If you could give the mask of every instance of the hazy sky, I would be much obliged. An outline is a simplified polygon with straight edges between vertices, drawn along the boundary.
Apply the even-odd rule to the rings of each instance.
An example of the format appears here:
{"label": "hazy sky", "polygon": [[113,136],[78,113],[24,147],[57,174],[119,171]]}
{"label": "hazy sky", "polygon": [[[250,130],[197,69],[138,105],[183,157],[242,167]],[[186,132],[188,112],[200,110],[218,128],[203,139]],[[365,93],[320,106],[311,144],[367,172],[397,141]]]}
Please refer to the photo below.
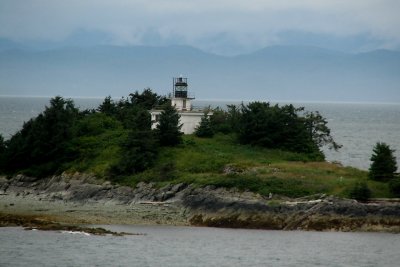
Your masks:
{"label": "hazy sky", "polygon": [[266,46],[278,44],[323,46],[336,49],[352,51],[363,51],[381,48],[400,49],[400,0],[217,0],[66,0],[0,0],[0,38],[21,42],[61,42],[83,44],[152,45],[168,45],[172,44],[191,45],[209,51],[224,54],[232,54],[252,51]]}

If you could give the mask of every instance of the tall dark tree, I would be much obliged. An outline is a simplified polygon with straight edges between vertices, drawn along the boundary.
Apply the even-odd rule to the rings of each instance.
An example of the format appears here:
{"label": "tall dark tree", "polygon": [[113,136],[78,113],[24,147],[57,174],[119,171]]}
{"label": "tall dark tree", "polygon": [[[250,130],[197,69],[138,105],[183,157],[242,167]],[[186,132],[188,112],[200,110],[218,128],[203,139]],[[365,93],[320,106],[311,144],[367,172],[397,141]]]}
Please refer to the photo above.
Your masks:
{"label": "tall dark tree", "polygon": [[210,116],[208,115],[209,111],[208,109],[204,112],[204,116],[201,119],[200,124],[196,127],[195,131],[195,135],[199,137],[211,138],[214,134],[214,132],[211,125]]}
{"label": "tall dark tree", "polygon": [[109,110],[113,111],[115,105],[115,117],[120,121],[121,121],[125,128],[129,129],[132,128],[132,119],[139,110],[149,110],[153,108],[166,105],[169,101],[166,97],[157,95],[157,94],[152,92],[151,88],[147,88],[140,93],[137,91],[130,94],[128,98],[123,98],[118,101],[114,103],[109,97],[105,99],[102,105],[101,110]]}
{"label": "tall dark tree", "polygon": [[320,149],[323,145],[329,144],[334,148],[340,147],[335,143],[330,135],[329,129],[326,125],[326,121],[319,113],[309,113],[303,116],[304,108],[296,108],[292,105],[287,105],[281,106],[263,102],[253,102],[246,105],[241,105],[241,113],[236,117],[240,118],[240,122],[238,126],[238,135],[240,143],[281,149],[308,154],[317,160],[321,160],[325,157]]}
{"label": "tall dark tree", "polygon": [[6,145],[3,137],[0,133],[0,173],[3,169],[3,167],[5,163],[5,159]]}
{"label": "tall dark tree", "polygon": [[239,106],[235,105],[227,105],[227,121],[232,132],[238,132],[240,128],[240,124],[242,115],[242,113]]}
{"label": "tall dark tree", "polygon": [[219,107],[218,107],[214,109],[213,108],[213,113],[210,117],[210,121],[213,131],[217,133],[218,132],[226,134],[232,132],[232,128],[228,121],[228,113],[224,110]]}
{"label": "tall dark tree", "polygon": [[0,133],[0,155],[2,155],[5,151],[6,147],[4,139],[2,135]]}
{"label": "tall dark tree", "polygon": [[210,123],[212,128],[214,132],[220,132],[226,134],[234,132],[238,132],[240,127],[241,115],[242,115],[240,107],[236,105],[227,105],[227,110],[224,110],[218,107],[212,110],[213,114],[210,117]]}
{"label": "tall dark tree", "polygon": [[129,95],[131,104],[135,105],[139,105],[145,109],[149,110],[155,107],[156,106],[161,106],[167,103],[168,99],[164,96],[160,96],[152,91],[150,88],[145,88],[141,94],[137,90],[136,92]]}
{"label": "tall dark tree", "polygon": [[304,120],[308,131],[309,131],[312,138],[316,144],[320,147],[327,145],[331,149],[337,150],[343,146],[335,142],[327,125],[327,120],[318,112],[306,112]]}
{"label": "tall dark tree", "polygon": [[[279,148],[293,150],[308,150],[310,138],[297,114],[297,110],[291,105],[280,107],[276,105],[271,106],[270,103],[258,102],[253,102],[246,106],[242,105],[242,112],[239,135],[239,138],[242,143],[262,146],[272,148]],[[300,152],[307,152],[305,151],[297,151]]]}
{"label": "tall dark tree", "polygon": [[117,114],[117,107],[116,103],[112,100],[111,96],[107,96],[102,103],[103,104],[100,104],[97,110],[100,112],[105,114],[109,116],[113,116]]}
{"label": "tall dark tree", "polygon": [[369,177],[374,180],[381,181],[388,181],[394,178],[397,167],[396,159],[394,155],[393,156],[394,151],[385,143],[378,142],[373,149],[373,153],[371,157],[371,161],[372,161],[371,165],[369,169]]}
{"label": "tall dark tree", "polygon": [[138,111],[133,121],[134,123],[133,128],[129,131],[127,139],[121,144],[121,159],[118,165],[112,167],[111,173],[119,175],[122,174],[133,174],[141,172],[153,166],[154,163],[157,157],[158,151],[157,139],[155,138],[154,133],[151,129],[151,118],[149,112],[143,109]]}
{"label": "tall dark tree", "polygon": [[40,114],[35,118],[30,120],[24,124],[22,129],[18,132],[7,142],[6,157],[6,164],[5,169],[10,172],[26,169],[36,170],[33,174],[40,176],[49,174],[57,170],[62,162],[65,162],[73,157],[73,151],[71,150],[69,141],[74,137],[74,126],[79,116],[79,111],[74,105],[73,101],[68,99],[66,100],[58,96],[50,100],[50,106],[45,108],[44,112]]}
{"label": "tall dark tree", "polygon": [[160,113],[158,124],[156,128],[157,137],[161,146],[174,146],[182,143],[182,134],[181,130],[182,124],[180,124],[180,116],[175,108],[169,105],[167,105],[164,110]]}

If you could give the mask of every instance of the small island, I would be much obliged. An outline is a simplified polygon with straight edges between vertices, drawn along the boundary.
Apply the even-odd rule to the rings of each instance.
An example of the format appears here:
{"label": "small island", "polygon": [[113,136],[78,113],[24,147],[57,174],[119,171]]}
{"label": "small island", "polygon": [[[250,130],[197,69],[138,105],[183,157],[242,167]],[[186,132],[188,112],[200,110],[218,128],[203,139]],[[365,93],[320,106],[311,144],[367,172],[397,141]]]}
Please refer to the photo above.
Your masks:
{"label": "small island", "polygon": [[[289,105],[280,106],[265,102],[253,102],[225,108],[205,108],[195,111],[191,106],[186,83],[173,92],[172,98],[158,95],[149,88],[116,101],[108,96],[96,110],[79,110],[72,100],[58,96],[50,100],[50,104],[43,113],[25,123],[20,131],[7,140],[0,138],[0,209],[1,225],[29,225],[29,222],[51,219],[53,225],[57,223],[77,225],[88,224],[162,224],[286,230],[349,231],[379,231],[400,232],[399,178],[392,169],[391,176],[373,177],[368,172],[325,161],[322,146],[340,149],[330,134],[326,119],[317,112],[311,112]],[[183,113],[197,114],[191,131],[187,126],[183,135],[181,117]]]}

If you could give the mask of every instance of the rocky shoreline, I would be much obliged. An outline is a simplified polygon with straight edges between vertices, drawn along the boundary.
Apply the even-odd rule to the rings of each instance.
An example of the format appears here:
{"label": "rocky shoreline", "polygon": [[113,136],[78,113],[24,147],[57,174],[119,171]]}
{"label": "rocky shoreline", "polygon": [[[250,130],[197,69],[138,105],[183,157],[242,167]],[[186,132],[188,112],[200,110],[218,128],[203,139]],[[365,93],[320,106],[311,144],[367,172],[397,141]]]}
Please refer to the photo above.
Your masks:
{"label": "rocky shoreline", "polygon": [[77,173],[72,175],[66,174],[40,179],[19,175],[12,178],[0,177],[0,213],[8,215],[45,217],[59,223],[80,224],[148,224],[181,225],[284,230],[350,231],[369,231],[400,232],[400,202],[379,202],[361,203],[354,200],[342,199],[330,196],[318,195],[300,199],[288,199],[276,197],[268,198],[249,192],[244,192],[234,189],[217,188],[210,186],[200,188],[193,185],[182,184],[168,185],[158,189],[153,183],[140,183],[134,188],[123,186],[113,185],[108,182],[101,182],[91,175]]}

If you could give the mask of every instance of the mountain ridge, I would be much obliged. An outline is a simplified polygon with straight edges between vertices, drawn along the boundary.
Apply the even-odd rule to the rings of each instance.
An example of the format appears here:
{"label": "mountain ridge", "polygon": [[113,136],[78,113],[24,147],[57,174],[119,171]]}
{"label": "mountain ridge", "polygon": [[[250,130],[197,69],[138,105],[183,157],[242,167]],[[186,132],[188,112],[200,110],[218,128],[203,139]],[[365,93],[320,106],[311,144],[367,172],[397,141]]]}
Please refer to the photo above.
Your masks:
{"label": "mountain ridge", "polygon": [[72,95],[91,96],[110,95],[115,96],[126,95],[133,90],[139,90],[149,87],[161,94],[167,94],[171,89],[171,78],[181,74],[189,78],[190,90],[194,90],[200,98],[235,99],[272,99],[307,101],[363,101],[400,102],[399,86],[400,82],[400,52],[393,50],[377,50],[360,53],[350,53],[310,46],[275,46],[263,48],[252,53],[235,56],[223,56],[212,54],[190,46],[120,46],[101,45],[90,47],[68,47],[45,50],[13,49],[0,51],[0,95],[10,94],[15,95]]}

